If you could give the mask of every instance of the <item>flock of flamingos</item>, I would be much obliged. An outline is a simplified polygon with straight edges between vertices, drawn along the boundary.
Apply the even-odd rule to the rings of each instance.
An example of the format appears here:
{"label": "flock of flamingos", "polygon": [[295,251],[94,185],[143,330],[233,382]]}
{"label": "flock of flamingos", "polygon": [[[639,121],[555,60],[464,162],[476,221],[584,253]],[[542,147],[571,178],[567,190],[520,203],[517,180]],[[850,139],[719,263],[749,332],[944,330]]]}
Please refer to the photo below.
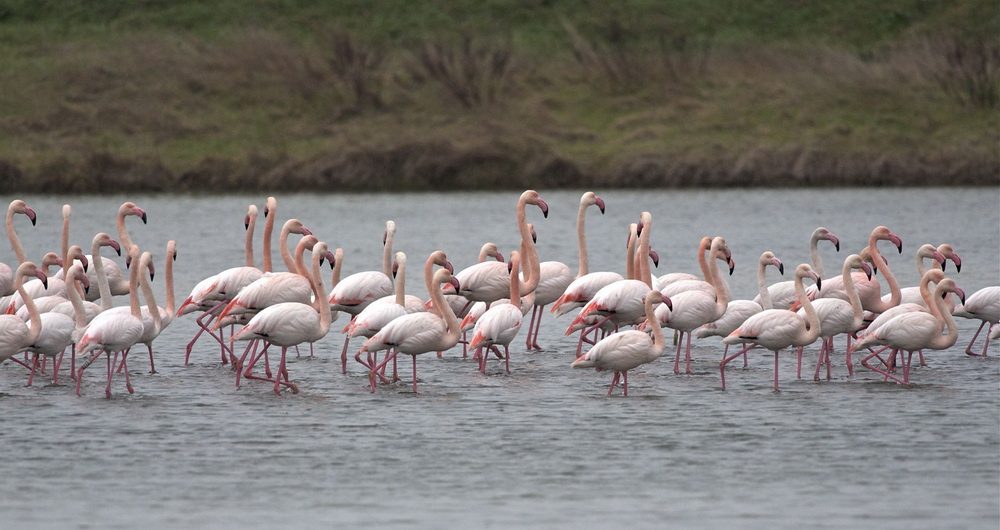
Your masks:
{"label": "flock of flamingos", "polygon": [[[603,199],[588,191],[581,197],[577,221],[579,264],[575,274],[565,263],[539,260],[525,208],[536,207],[547,217],[548,206],[534,189],[523,192],[515,206],[521,245],[505,259],[492,242],[483,245],[478,263],[456,273],[444,252],[435,250],[423,264],[428,300],[405,293],[406,254],[392,251],[395,223],[386,221],[382,270],[360,272],[341,278],[342,250],[330,248],[295,218],[282,223],[278,251],[288,272],[276,272],[271,261],[276,199],[269,197],[264,208],[263,268],[255,267],[252,240],[259,210],[252,204],[246,213],[246,263],[206,278],[175,308],[172,264],[176,254],[174,240],[167,244],[165,265],[167,307],[157,307],[151,285],[155,269],[152,253],[133,244],[126,225],[128,216],[146,222],[146,211],[129,201],[117,211],[117,239],[101,232],[93,238],[89,254],[69,242],[70,205],[63,206],[62,249],[45,255],[38,264],[28,261],[14,226],[16,215],[35,223],[35,212],[22,199],[10,202],[5,227],[18,264],[13,268],[0,262],[0,361],[12,360],[30,370],[29,386],[40,364],[51,358],[53,382],[67,353],[78,395],[85,370],[103,355],[107,366],[105,394],[110,398],[113,375],[123,372],[128,392],[133,391],[126,362],[131,348],[145,344],[153,373],[153,341],[176,317],[194,313],[200,329],[187,346],[185,364],[198,339],[216,341],[224,364],[231,363],[237,377],[273,382],[274,391],[298,391],[285,366],[289,349],[324,339],[340,311],[350,316],[340,363],[345,373],[352,339],[364,339],[353,358],[367,369],[371,390],[398,379],[395,360],[400,352],[412,356],[412,388],[417,391],[417,355],[430,352],[440,353],[462,344],[462,356],[472,355],[483,373],[494,355],[509,373],[510,345],[524,327],[526,349],[538,349],[537,335],[546,305],[556,317],[574,311],[565,334],[579,334],[574,367],[613,371],[609,396],[618,384],[628,394],[628,371],[660,357],[668,347],[664,328],[674,330],[677,345],[673,371],[690,373],[691,337],[721,336],[726,348],[719,366],[724,390],[726,364],[758,346],[774,352],[774,390],[778,389],[778,350],[796,348],[800,378],[803,347],[822,341],[813,378],[819,380],[824,365],[829,379],[834,338],[847,336],[846,366],[853,375],[852,354],[862,355],[860,364],[887,379],[907,385],[913,354],[953,347],[959,336],[953,315],[983,321],[964,352],[986,357],[990,340],[1000,337],[1000,286],[986,287],[968,296],[945,272],[949,260],[958,271],[962,262],[951,245],[922,245],[915,256],[921,279],[918,286],[901,288],[877,246],[881,240],[902,251],[901,239],[884,225],[873,229],[867,247],[846,257],[838,275],[825,276],[817,246],[823,240],[839,248],[839,238],[820,226],[810,240],[811,262],[795,266],[791,280],[768,284],[765,272],[770,266],[784,275],[784,264],[769,251],[757,261],[758,296],[753,300],[733,300],[724,270],[735,267],[724,237],[703,237],[699,251],[700,275],[673,273],[653,278],[649,263],[658,259],[650,244],[652,216],[646,211],[627,229],[626,272],[589,272],[584,222],[589,206],[604,211]],[[104,255],[107,248],[125,257],[126,268]],[[333,267],[331,286],[324,282],[322,266]],[[280,356],[273,371],[268,356],[279,348]],[[128,296],[128,305],[113,306],[114,296]],[[291,234],[302,236],[291,251],[288,240]],[[988,324],[981,351],[974,344]],[[890,291],[883,296],[880,275]]]}

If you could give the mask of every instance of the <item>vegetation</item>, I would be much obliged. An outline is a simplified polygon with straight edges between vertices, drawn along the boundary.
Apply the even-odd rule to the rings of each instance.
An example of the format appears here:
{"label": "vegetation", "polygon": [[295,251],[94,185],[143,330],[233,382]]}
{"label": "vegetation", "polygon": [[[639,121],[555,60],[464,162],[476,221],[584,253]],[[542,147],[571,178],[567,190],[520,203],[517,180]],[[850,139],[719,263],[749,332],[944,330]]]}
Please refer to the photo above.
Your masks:
{"label": "vegetation", "polygon": [[198,191],[303,189],[346,190],[592,186],[731,186],[1000,184],[1000,8],[993,0],[909,0],[818,2],[807,0],[638,0],[615,2],[530,0],[384,1],[237,0],[0,0],[0,191],[100,191],[110,189]]}

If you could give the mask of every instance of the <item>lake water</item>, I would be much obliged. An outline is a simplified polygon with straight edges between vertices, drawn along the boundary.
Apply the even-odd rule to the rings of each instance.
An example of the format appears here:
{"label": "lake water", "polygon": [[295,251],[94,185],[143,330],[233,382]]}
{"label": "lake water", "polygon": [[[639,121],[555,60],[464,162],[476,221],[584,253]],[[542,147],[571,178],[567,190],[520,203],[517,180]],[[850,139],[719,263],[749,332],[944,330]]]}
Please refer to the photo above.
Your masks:
{"label": "lake water", "polygon": [[[343,315],[310,358],[290,359],[288,371],[302,393],[276,396],[269,385],[247,382],[235,389],[233,374],[207,340],[198,343],[189,366],[183,365],[184,347],[196,329],[192,314],[176,320],[155,343],[158,373],[150,375],[143,355],[133,355],[133,395],[115,378],[113,399],[104,399],[102,361],[86,373],[81,398],[66,381],[54,386],[44,375],[25,388],[26,370],[8,361],[0,369],[3,457],[0,507],[10,528],[43,527],[79,528],[300,526],[305,527],[418,527],[997,528],[1000,519],[1000,343],[985,360],[962,353],[977,323],[959,318],[959,344],[927,355],[930,366],[913,370],[911,387],[887,383],[861,366],[850,379],[843,364],[843,340],[838,338],[833,381],[795,380],[794,354],[781,355],[781,392],[772,391],[773,356],[756,350],[746,371],[733,362],[721,392],[717,366],[723,349],[718,338],[695,341],[693,375],[675,375],[666,357],[632,372],[629,397],[605,396],[610,373],[570,369],[576,338],[562,336],[570,316],[555,320],[546,312],[540,340],[546,351],[525,354],[522,336],[515,340],[509,376],[494,359],[483,376],[458,349],[419,357],[420,394],[410,392],[407,358],[400,368],[405,381],[368,393],[366,372],[352,360],[347,375],[339,373]],[[729,283],[738,299],[754,296],[757,257],[770,249],[791,269],[808,259],[807,242],[814,227],[824,225],[841,238],[841,252],[821,242],[827,277],[836,273],[844,257],[866,245],[871,228],[886,224],[904,240],[903,254],[881,247],[903,286],[918,283],[912,255],[922,243],[951,243],[963,258],[962,272],[947,271],[968,294],[1000,281],[1000,191],[994,188],[956,189],[901,189],[674,191],[601,191],[608,213],[589,212],[587,224],[592,270],[623,270],[626,228],[644,209],[653,213],[652,243],[662,259],[656,273],[697,270],[696,247],[701,235],[725,235],[738,266]],[[518,192],[488,193],[349,195],[279,195],[278,219],[298,217],[323,240],[345,249],[344,274],[379,268],[384,220],[397,221],[396,249],[409,254],[409,291],[424,296],[420,265],[433,249],[444,249],[458,270],[472,263],[483,241],[495,241],[506,255],[518,242],[514,214]],[[22,196],[39,214],[35,228],[19,216],[16,224],[32,260],[59,246],[60,205],[73,204],[72,241],[85,247],[98,230],[115,234],[115,210],[130,199],[148,211],[149,225],[128,221],[134,241],[157,256],[156,291],[163,305],[162,256],[167,239],[177,239],[176,284],[181,300],[199,279],[243,262],[243,217],[249,202],[262,206],[264,197],[133,195],[100,197]],[[575,217],[581,191],[539,191],[551,208],[548,220],[529,207],[542,260],[561,260],[576,269]],[[819,343],[806,350],[814,364]],[[5,242],[0,259],[13,261]]]}

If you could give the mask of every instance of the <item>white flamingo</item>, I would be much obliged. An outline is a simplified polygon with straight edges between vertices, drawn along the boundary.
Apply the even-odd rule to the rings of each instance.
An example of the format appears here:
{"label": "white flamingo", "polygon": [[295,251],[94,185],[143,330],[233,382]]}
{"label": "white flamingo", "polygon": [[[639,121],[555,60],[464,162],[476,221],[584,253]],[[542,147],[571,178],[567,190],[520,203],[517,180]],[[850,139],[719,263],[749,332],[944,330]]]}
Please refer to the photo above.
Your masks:
{"label": "white flamingo", "polygon": [[0,361],[4,361],[35,342],[41,332],[41,318],[30,295],[24,290],[24,277],[36,277],[43,283],[48,279],[33,262],[25,261],[18,266],[14,274],[15,292],[20,293],[29,311],[29,319],[27,323],[16,315],[6,314],[0,314]]}
{"label": "white flamingo", "polygon": [[[824,240],[832,242],[839,253],[840,247],[839,238],[824,227],[817,227],[810,236],[809,246],[810,262],[814,271],[822,277],[824,273],[821,255],[819,251],[818,242]],[[796,300],[794,280],[774,283],[768,289],[774,309],[788,309]],[[759,296],[753,300],[760,303]]]}
{"label": "white flamingo", "polygon": [[[438,269],[427,286],[429,295],[440,312],[440,316],[433,312],[412,313],[400,317],[390,322],[371,338],[366,341],[359,354],[368,351],[374,352],[389,349],[412,356],[413,376],[412,385],[413,391],[417,392],[416,356],[430,351],[444,351],[456,345],[460,336],[460,325],[451,307],[445,302],[441,285],[450,284],[457,290],[461,287],[458,282],[447,269]],[[381,369],[390,359],[386,359],[376,370]]]}
{"label": "white flamingo", "polygon": [[269,306],[255,315],[245,327],[231,337],[229,341],[263,339],[282,348],[278,371],[274,380],[274,392],[280,394],[282,385],[289,388],[295,393],[299,392],[297,386],[289,380],[286,365],[286,354],[289,347],[304,343],[311,343],[322,339],[329,332],[331,321],[331,313],[330,306],[326,299],[327,294],[320,270],[321,262],[328,254],[328,248],[326,242],[318,242],[313,246],[312,261],[312,277],[314,292],[314,299],[311,303],[285,302]]}
{"label": "white flamingo", "polygon": [[[988,352],[989,339],[1000,318],[1000,286],[992,286],[980,289],[974,293],[960,306],[955,308],[954,315],[966,318],[981,320],[982,322],[965,349],[965,353],[971,356],[979,356],[986,357]],[[972,349],[979,335],[988,323],[989,327],[987,333],[988,338],[984,343],[982,353],[975,353]]]}
{"label": "white flamingo", "polygon": [[584,355],[571,363],[574,368],[596,368],[600,370],[611,370],[615,373],[607,394],[610,395],[617,383],[622,379],[623,395],[628,396],[627,377],[628,370],[653,361],[662,355],[666,345],[663,333],[654,314],[654,305],[661,302],[669,307],[671,300],[662,296],[660,291],[648,291],[644,297],[644,310],[647,319],[651,324],[652,337],[647,333],[635,330],[628,330],[610,335],[597,343]]}
{"label": "white flamingo", "polygon": [[[789,347],[806,346],[813,343],[819,336],[821,330],[818,316],[806,294],[803,278],[811,278],[821,287],[821,277],[807,264],[800,264],[796,269],[794,278],[796,295],[804,310],[805,318],[800,314],[783,309],[766,310],[752,316],[722,341],[727,344],[755,343],[774,352],[775,361],[774,390],[779,390],[778,379],[778,350]],[[720,372],[722,379],[722,388],[725,389],[725,364],[735,356],[720,361]]]}
{"label": "white flamingo", "polygon": [[[28,259],[14,225],[14,215],[23,213],[31,222],[33,227],[36,222],[36,214],[22,199],[12,200],[9,205],[6,214],[6,221],[5,225],[7,235],[19,265]],[[8,265],[0,263],[0,297],[7,297],[12,295],[16,292],[14,270]],[[0,310],[5,309],[7,304],[0,304]]]}
{"label": "white flamingo", "polygon": [[[522,310],[519,288],[519,282],[513,279],[519,274],[521,260],[519,252],[513,251],[510,257],[509,263],[511,279],[510,284],[509,301],[505,303],[494,303],[482,315],[477,321],[468,347],[475,349],[482,347],[488,347],[500,355],[497,346],[501,346],[505,349],[502,355],[505,360],[505,370],[509,374],[509,344],[516,336],[520,330],[524,314]],[[483,353],[479,360],[479,371],[485,374],[486,362],[489,356]]]}
{"label": "white flamingo", "polygon": [[86,324],[80,291],[80,286],[85,291],[89,286],[89,279],[83,269],[81,264],[74,264],[70,269],[66,277],[71,281],[67,289],[69,301],[75,309],[73,317],[57,312],[49,312],[40,314],[41,332],[33,343],[22,350],[33,354],[33,360],[27,386],[31,386],[41,357],[49,357],[54,359],[53,368],[53,384],[58,384],[58,357],[65,349],[73,344],[74,334],[77,329],[82,329]]}
{"label": "white flamingo", "polygon": [[965,302],[964,292],[949,278],[942,278],[932,294],[925,291],[925,301],[929,308],[929,312],[917,311],[900,314],[881,325],[878,329],[866,334],[853,344],[855,350],[875,345],[889,345],[893,350],[893,357],[900,351],[908,352],[908,356],[903,361],[903,379],[899,378],[887,371],[869,364],[869,360],[879,354],[873,353],[862,359],[862,365],[890,379],[902,384],[908,384],[909,371],[913,352],[918,350],[931,349],[939,350],[948,348],[956,343],[958,332],[954,318],[946,309],[944,298],[948,293],[953,293]]}

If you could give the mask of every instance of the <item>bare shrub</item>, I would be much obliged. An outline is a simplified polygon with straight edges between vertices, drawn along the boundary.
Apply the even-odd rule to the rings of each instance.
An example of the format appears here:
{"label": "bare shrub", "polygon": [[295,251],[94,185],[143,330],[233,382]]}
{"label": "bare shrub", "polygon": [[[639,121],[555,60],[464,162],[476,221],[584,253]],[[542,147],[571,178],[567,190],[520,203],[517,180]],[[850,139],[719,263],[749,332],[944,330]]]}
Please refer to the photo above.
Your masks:
{"label": "bare shrub", "polygon": [[[323,87],[324,75],[316,59],[298,43],[286,37],[263,30],[248,30],[231,45],[215,50],[212,60],[217,68],[223,72],[237,93],[245,92],[258,99],[270,99],[274,97],[270,92],[276,90],[306,99],[314,97]],[[213,65],[208,65],[210,72]]]}
{"label": "bare shrub", "polygon": [[444,41],[426,42],[415,51],[407,67],[408,80],[418,84],[433,83],[445,89],[447,94],[465,108],[472,108],[496,102],[502,94],[514,85],[515,62],[513,48],[509,43],[495,44],[476,44],[468,34],[463,34],[457,44]]}
{"label": "bare shrub", "polygon": [[353,100],[354,105],[360,109],[381,109],[385,107],[383,97],[385,52],[373,46],[364,45],[349,33],[334,29],[326,31],[326,42],[322,44],[325,60],[333,75],[333,82],[344,97]]}
{"label": "bare shrub", "polygon": [[707,72],[710,45],[708,40],[699,40],[669,28],[660,28],[654,41],[642,42],[638,40],[642,32],[632,30],[617,19],[611,19],[597,32],[602,36],[588,40],[569,21],[563,20],[562,24],[569,38],[573,55],[591,83],[606,89],[621,91],[631,91],[657,84],[669,90],[688,93],[697,91],[697,81],[704,78]]}
{"label": "bare shrub", "polygon": [[980,35],[964,36],[956,34],[943,34],[924,38],[922,45],[922,60],[918,65],[925,76],[933,81],[950,97],[964,105],[989,108],[996,107],[1000,101],[1000,42],[995,39],[988,39]]}

